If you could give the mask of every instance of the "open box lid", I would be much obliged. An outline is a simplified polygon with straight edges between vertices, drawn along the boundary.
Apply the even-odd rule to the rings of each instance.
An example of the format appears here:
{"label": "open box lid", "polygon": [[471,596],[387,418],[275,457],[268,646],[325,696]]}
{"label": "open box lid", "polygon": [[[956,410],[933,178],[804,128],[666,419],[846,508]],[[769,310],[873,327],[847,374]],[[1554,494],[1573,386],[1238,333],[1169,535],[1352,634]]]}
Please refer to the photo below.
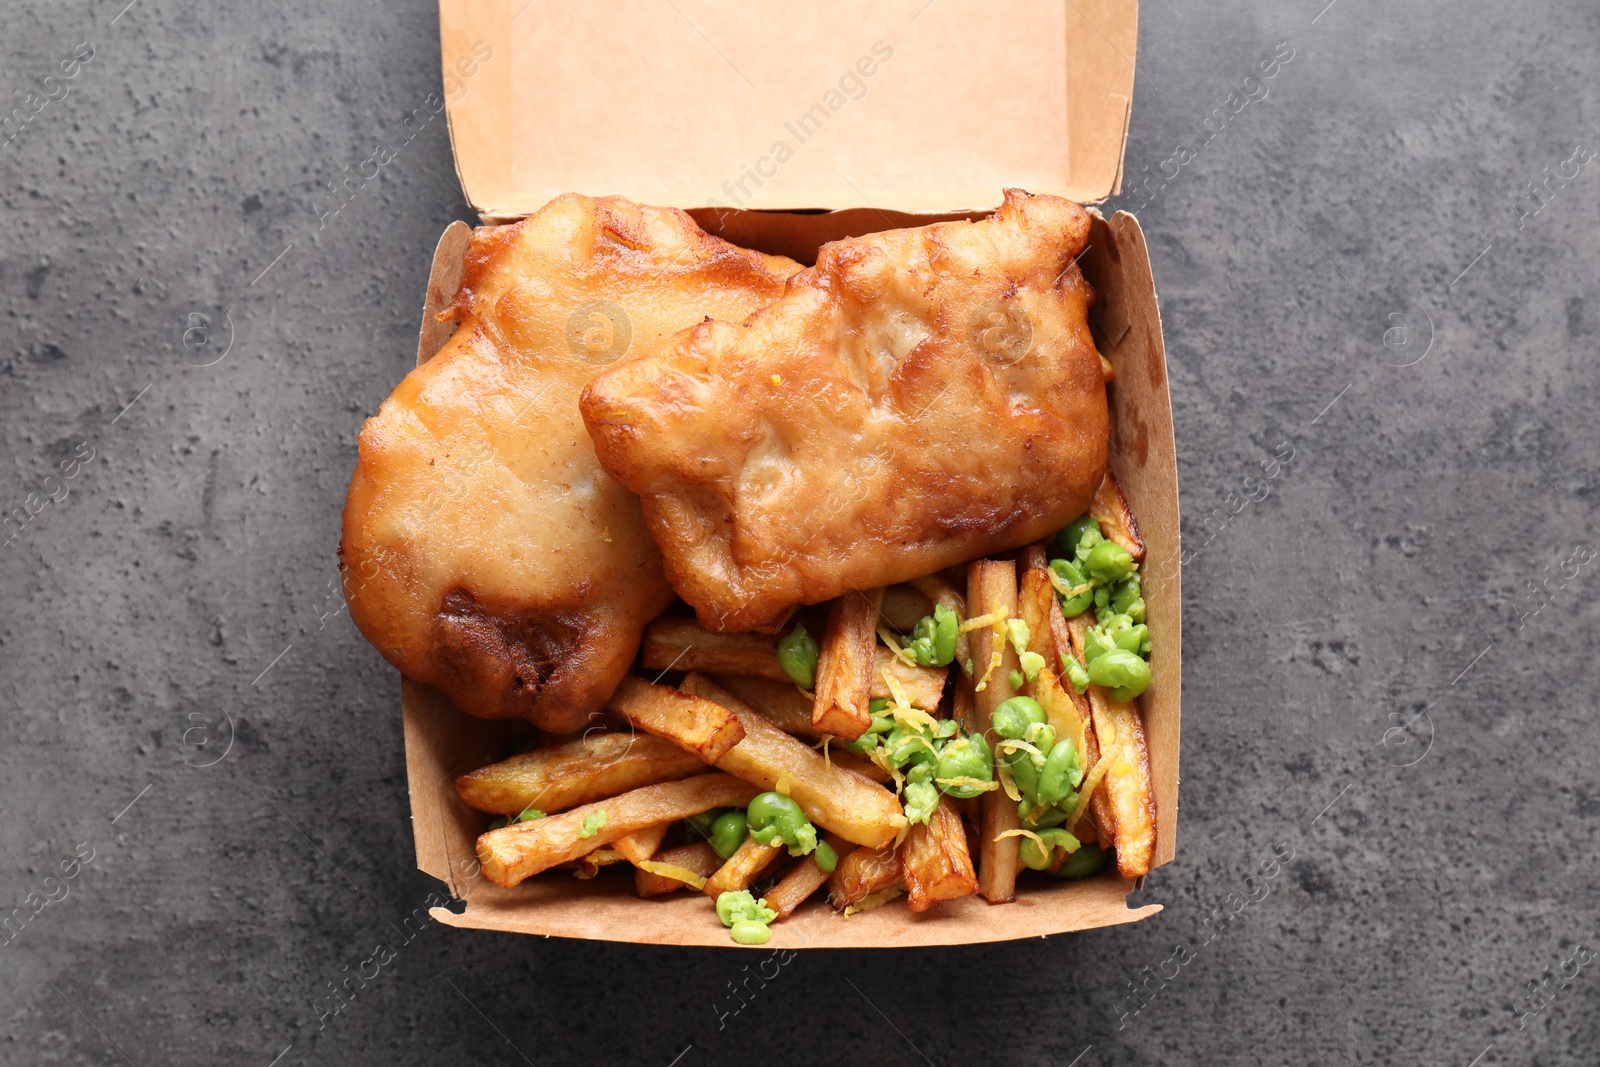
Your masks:
{"label": "open box lid", "polygon": [[1119,190],[1134,73],[1137,0],[892,0],[868,6],[836,0],[799,4],[745,4],[722,0],[604,0],[579,5],[536,0],[439,0],[445,96],[457,170],[467,201],[489,223],[526,216],[560,193],[619,194],[639,202],[676,206],[774,210],[869,208],[910,213],[949,213],[990,209],[1006,186],[1094,203]]}

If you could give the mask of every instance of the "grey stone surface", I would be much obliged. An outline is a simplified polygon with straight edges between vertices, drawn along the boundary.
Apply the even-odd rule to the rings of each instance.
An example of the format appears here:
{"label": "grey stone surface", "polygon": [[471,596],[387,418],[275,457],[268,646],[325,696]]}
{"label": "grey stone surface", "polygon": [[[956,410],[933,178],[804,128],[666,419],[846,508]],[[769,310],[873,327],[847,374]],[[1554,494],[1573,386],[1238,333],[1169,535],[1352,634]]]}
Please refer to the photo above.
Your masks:
{"label": "grey stone surface", "polygon": [[[1600,1057],[1597,879],[1595,510],[1600,161],[1527,196],[1581,146],[1600,147],[1600,10],[1591,3],[1390,5],[1360,0],[1144,5],[1127,172],[1162,294],[1187,520],[1184,784],[1177,857],[1142,892],[1167,911],[1135,927],[976,949],[801,955],[736,1015],[729,986],[756,957],[426,929],[340,1014],[319,1020],[329,990],[435,888],[413,865],[394,677],[340,611],[333,549],[358,428],[410,363],[428,255],[444,224],[469,215],[453,180],[444,119],[428,122],[354,202],[320,227],[327,182],[366,158],[438,85],[436,8],[426,0],[338,5],[15,0],[0,11],[0,89],[10,110],[31,90],[67,95],[3,131],[0,248],[0,508],[43,506],[0,551],[0,903],[50,901],[0,945],[0,1063],[197,1064],[885,1062],[1590,1064]],[[82,41],[94,51],[70,81],[41,82]],[[1294,51],[1269,80],[1245,80],[1281,41]],[[1276,878],[1245,881],[1277,847],[1294,855]]]}

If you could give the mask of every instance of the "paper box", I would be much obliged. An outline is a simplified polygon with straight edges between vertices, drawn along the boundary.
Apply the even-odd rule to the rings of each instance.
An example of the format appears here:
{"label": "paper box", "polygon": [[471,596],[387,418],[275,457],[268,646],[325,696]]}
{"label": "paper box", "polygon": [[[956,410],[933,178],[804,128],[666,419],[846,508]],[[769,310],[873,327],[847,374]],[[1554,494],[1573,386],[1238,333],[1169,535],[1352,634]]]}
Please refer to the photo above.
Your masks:
{"label": "paper box", "polygon": [[[707,229],[737,243],[813,263],[818,244],[841,237],[988,213],[1009,185],[1095,203],[1118,189],[1131,95],[1137,20],[1136,4],[1097,0],[979,3],[957,0],[861,6],[831,1],[802,5],[626,2],[558,5],[516,0],[441,0],[442,53],[451,137],[463,190],[486,224],[513,221],[567,190],[684,207]],[[1096,216],[1081,266],[1100,297],[1090,320],[1098,344],[1115,368],[1111,464],[1147,539],[1145,581],[1154,683],[1143,699],[1159,820],[1153,866],[1173,858],[1178,804],[1181,608],[1176,457],[1159,315],[1144,238],[1133,216],[1120,212],[1108,221]],[[470,718],[430,687],[402,680],[405,743],[418,866],[446,883],[465,911],[433,910],[447,925],[589,939],[735,948],[702,896],[686,892],[639,901],[626,878],[577,880],[557,870],[504,890],[479,877],[473,844],[486,819],[456,799],[453,778],[503,755],[506,724]],[[1024,872],[1015,903],[989,906],[979,896],[944,904],[919,917],[897,904],[843,919],[817,897],[773,930],[771,948],[943,945],[1022,938],[1136,921],[1161,909],[1126,904],[1134,884],[1111,872],[1071,884]],[[459,286],[470,230],[456,222],[441,236],[429,281],[417,360],[431,358],[454,329],[433,319]]]}

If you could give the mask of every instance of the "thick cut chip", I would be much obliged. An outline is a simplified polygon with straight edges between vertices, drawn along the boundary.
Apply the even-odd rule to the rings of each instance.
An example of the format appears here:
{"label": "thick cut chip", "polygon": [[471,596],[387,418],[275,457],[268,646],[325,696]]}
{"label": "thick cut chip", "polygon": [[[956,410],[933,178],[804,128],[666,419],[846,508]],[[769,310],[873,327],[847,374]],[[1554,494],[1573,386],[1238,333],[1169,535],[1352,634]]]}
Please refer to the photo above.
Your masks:
{"label": "thick cut chip", "polygon": [[722,634],[707,631],[690,618],[662,618],[655,621],[646,629],[640,656],[640,666],[647,671],[706,671],[757,676],[792,685],[777,657],[777,636],[750,633]]}
{"label": "thick cut chip", "polygon": [[727,708],[743,728],[742,739],[716,761],[716,766],[766,790],[775,790],[791,797],[814,823],[857,844],[877,849],[890,843],[905,824],[902,806],[892,792],[825,758],[803,742],[787,734],[705,676],[691,673],[682,684],[685,692]]}
{"label": "thick cut chip", "polygon": [[1145,546],[1139,527],[1113,474],[1108,471],[1104,480],[1094,495],[1089,508],[1089,514],[1098,521],[1106,538],[1116,542],[1129,551],[1135,561],[1143,561],[1145,557]]}
{"label": "thick cut chip", "polygon": [[725,892],[735,892],[746,889],[769,867],[777,863],[786,852],[780,842],[764,844],[751,837],[747,837],[738,848],[708,879],[701,890],[714,900]]}
{"label": "thick cut chip", "polygon": [[703,841],[658,852],[638,866],[635,876],[635,892],[641,897],[662,895],[690,885],[699,890],[707,878],[718,870],[723,862],[709,843]]}
{"label": "thick cut chip", "polygon": [[708,316],[738,319],[777,298],[797,264],[734,247],[703,232],[681,211],[635,205],[624,199],[564,195],[519,224],[475,230],[460,290],[448,312],[458,329],[441,351],[407,375],[364,428],[343,516],[342,569],[352,619],[371,643],[405,675],[441,689],[462,709],[485,718],[523,717],[555,732],[575,732],[600,707],[633,660],[642,626],[669,604],[671,593],[635,498],[601,469],[578,412],[578,394],[597,372]]}
{"label": "thick cut chip", "polygon": [[904,884],[899,852],[892,847],[876,850],[859,848],[839,857],[835,868],[828,880],[830,902],[837,911],[862,903],[866,898]]}
{"label": "thick cut chip", "polygon": [[714,764],[725,756],[746,734],[738,718],[732,711],[709,700],[630,676],[620,683],[607,707],[638,728],[667,739],[709,764]]}
{"label": "thick cut chip", "polygon": [[[776,921],[789,917],[796,908],[828,881],[830,874],[819,867],[814,852],[797,861],[783,873],[776,885],[764,895],[765,904],[776,912]],[[835,861],[853,851],[855,846],[834,835],[828,835],[825,840],[835,852]]]}
{"label": "thick cut chip", "polygon": [[575,860],[622,837],[658,823],[677,821],[717,807],[745,807],[760,790],[728,774],[711,773],[679,781],[648,786],[561,813],[488,831],[477,839],[477,853],[484,876],[495,885],[509,887],[557,864]]}
{"label": "thick cut chip", "polygon": [[987,219],[884,232],[823,245],[816,266],[796,275],[782,299],[743,321],[706,321],[593,380],[582,396],[583,415],[605,469],[639,495],[672,584],[709,629],[732,632],[768,626],[794,604],[822,602],[850,591],[888,585],[1049,536],[1085,510],[1106,469],[1109,417],[1102,366],[1086,318],[1094,296],[1074,260],[1086,247],[1091,218],[1077,203],[1007,189],[1003,207]]}
{"label": "thick cut chip", "polygon": [[590,734],[546,748],[517,755],[458,777],[455,784],[460,799],[477,810],[514,816],[531,807],[550,814],[644,786],[705,773],[705,762],[668,739],[632,732]]}
{"label": "thick cut chip", "polygon": [[[1012,561],[981,560],[970,564],[968,602],[975,618],[986,617],[994,621],[973,631],[972,649],[974,664],[976,715],[987,737],[994,738],[992,717],[996,707],[1016,694],[1010,683],[1011,673],[1018,668],[1018,658],[1005,633],[1003,622],[1017,612],[1016,567]],[[1018,841],[1012,832],[1021,828],[1017,807],[1019,798],[1007,790],[986,791],[980,799],[979,889],[989,903],[1004,903],[1014,899],[1017,874],[1021,867]]]}
{"label": "thick cut chip", "polygon": [[[1139,703],[1114,701],[1109,691],[1092,684],[1087,690],[1099,746],[1099,761],[1105,765],[1102,782],[1115,846],[1119,873],[1128,878],[1147,875],[1155,843],[1157,814],[1154,799],[1148,742]],[[1069,621],[1075,656],[1081,661],[1088,627],[1086,614]],[[1100,823],[1102,833],[1108,828],[1104,822]]]}
{"label": "thick cut chip", "polygon": [[966,833],[961,819],[946,797],[941,799],[927,823],[913,825],[899,849],[904,879],[908,892],[908,905],[913,912],[923,912],[942,902],[978,893],[978,881],[970,855]]}
{"label": "thick cut chip", "polygon": [[850,592],[831,605],[819,649],[812,719],[815,728],[848,741],[856,740],[870,725],[870,696],[877,645],[876,626],[883,589]]}

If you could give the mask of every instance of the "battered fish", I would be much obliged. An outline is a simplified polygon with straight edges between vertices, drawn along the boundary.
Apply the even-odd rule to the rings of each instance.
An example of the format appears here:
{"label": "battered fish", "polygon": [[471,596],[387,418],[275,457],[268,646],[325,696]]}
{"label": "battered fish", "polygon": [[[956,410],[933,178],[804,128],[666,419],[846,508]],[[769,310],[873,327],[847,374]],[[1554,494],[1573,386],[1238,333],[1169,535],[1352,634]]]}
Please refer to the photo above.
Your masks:
{"label": "battered fish", "polygon": [[634,497],[601,470],[577,409],[578,392],[597,372],[707,316],[741,319],[779,296],[798,263],[740,249],[705,233],[684,212],[636,205],[622,199],[564,195],[519,224],[475,230],[461,287],[447,315],[460,324],[452,339],[426,364],[410,372],[364,427],[344,513],[341,557],[351,616],[366,638],[406,675],[444,690],[463,710],[487,718],[524,717],[556,733],[577,730],[605,702],[635,657],[643,626],[673,598]]}
{"label": "battered fish", "polygon": [[772,625],[792,604],[825,601],[849,590],[885,586],[1044,538],[1083,512],[1106,470],[1109,417],[1102,365],[1086,320],[1094,295],[1073,259],[1085,249],[1091,218],[1071,201],[1007,189],[1003,207],[988,219],[885,232],[823,246],[816,265],[794,277],[782,299],[742,322],[700,322],[650,353],[599,375],[582,394],[582,414],[606,471],[640,496],[651,534],[664,553],[667,577],[709,630],[738,631]]}

